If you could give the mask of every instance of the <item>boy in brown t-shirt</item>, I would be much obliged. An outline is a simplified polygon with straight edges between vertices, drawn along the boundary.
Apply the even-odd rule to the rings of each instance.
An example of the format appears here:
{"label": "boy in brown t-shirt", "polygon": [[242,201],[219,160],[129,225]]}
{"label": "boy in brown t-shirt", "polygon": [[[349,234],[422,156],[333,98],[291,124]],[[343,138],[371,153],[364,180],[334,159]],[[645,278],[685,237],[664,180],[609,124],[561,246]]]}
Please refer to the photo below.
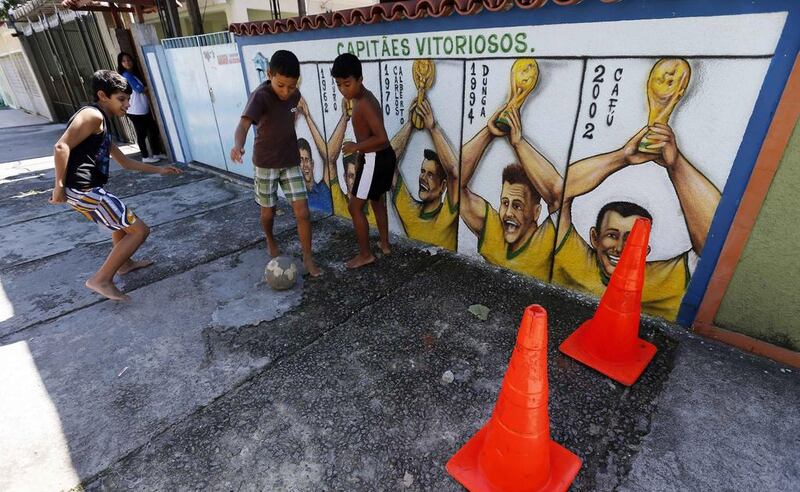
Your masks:
{"label": "boy in brown t-shirt", "polygon": [[277,199],[277,188],[279,183],[287,199],[291,202],[297,223],[297,228],[303,253],[303,262],[308,273],[315,277],[322,273],[313,260],[311,241],[311,226],[305,185],[300,165],[300,156],[295,129],[295,121],[301,96],[297,86],[300,75],[300,66],[297,57],[289,51],[279,49],[271,58],[268,71],[269,80],[260,85],[251,95],[235,132],[234,146],[229,153],[233,162],[241,163],[248,131],[252,123],[257,126],[254,148],[253,163],[255,167],[254,180],[255,198],[261,207],[261,219],[270,255],[274,257],[281,253],[273,234],[273,224]]}
{"label": "boy in brown t-shirt", "polygon": [[353,54],[343,53],[335,59],[331,72],[339,90],[346,100],[353,102],[352,123],[357,142],[344,142],[341,153],[346,157],[356,153],[359,157],[359,163],[354,182],[349,191],[349,210],[354,226],[360,253],[345,263],[348,268],[354,269],[374,262],[375,258],[369,246],[369,227],[364,211],[364,206],[368,200],[372,208],[379,232],[381,248],[385,254],[389,254],[390,248],[388,233],[388,218],[385,200],[385,195],[390,189],[397,163],[395,154],[385,129],[380,103],[372,93],[363,86],[361,61]]}

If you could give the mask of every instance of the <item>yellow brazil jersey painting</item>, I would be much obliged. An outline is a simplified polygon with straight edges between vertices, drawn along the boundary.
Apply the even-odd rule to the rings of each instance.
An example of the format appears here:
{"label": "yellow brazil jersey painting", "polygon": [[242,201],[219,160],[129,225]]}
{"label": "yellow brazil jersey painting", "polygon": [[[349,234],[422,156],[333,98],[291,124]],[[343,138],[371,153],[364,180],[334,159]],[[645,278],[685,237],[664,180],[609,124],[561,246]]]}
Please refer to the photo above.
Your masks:
{"label": "yellow brazil jersey painting", "polygon": [[487,205],[486,217],[484,229],[479,240],[478,251],[486,260],[493,264],[535,277],[544,281],[548,280],[550,268],[550,260],[555,238],[555,226],[549,218],[540,225],[528,241],[513,252],[503,238],[503,228],[498,213]]}
{"label": "yellow brazil jersey painting", "polygon": [[393,194],[393,202],[403,227],[408,237],[451,250],[456,250],[458,219],[458,207],[452,204],[448,194],[435,210],[428,212],[423,211],[423,203],[413,199],[401,177],[398,177],[397,184]]}
{"label": "yellow brazil jersey painting", "polygon": [[[586,292],[600,298],[608,285],[609,278],[598,261],[597,252],[588,245],[575,230],[572,226],[556,250],[555,255],[552,282],[570,288]],[[669,319],[674,319],[689,280],[688,252],[667,260],[653,261],[646,263],[645,282],[642,294],[642,307],[645,312]]]}

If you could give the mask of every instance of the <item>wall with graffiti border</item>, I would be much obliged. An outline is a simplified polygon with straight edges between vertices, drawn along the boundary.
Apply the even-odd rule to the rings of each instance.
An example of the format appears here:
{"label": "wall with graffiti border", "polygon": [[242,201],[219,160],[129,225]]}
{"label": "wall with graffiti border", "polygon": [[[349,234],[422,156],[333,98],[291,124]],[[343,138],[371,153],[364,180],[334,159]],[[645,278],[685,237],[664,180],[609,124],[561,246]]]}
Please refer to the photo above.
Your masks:
{"label": "wall with graffiti border", "polygon": [[332,60],[343,51],[357,54],[363,61],[365,86],[381,100],[386,128],[400,162],[389,198],[391,231],[598,297],[605,287],[635,217],[645,216],[653,221],[643,304],[646,312],[689,323],[703,293],[800,44],[800,6],[791,1],[731,1],[719,6],[681,0],[676,2],[625,2],[611,6],[588,3],[564,9],[553,6],[531,11],[513,9],[506,12],[320,30],[236,39],[248,92],[263,82],[269,57],[277,49],[290,49],[301,59],[303,106],[296,125],[298,136],[308,143],[309,184],[338,215],[347,216],[347,195],[355,169],[339,152],[343,142],[354,138],[347,111],[330,75]]}

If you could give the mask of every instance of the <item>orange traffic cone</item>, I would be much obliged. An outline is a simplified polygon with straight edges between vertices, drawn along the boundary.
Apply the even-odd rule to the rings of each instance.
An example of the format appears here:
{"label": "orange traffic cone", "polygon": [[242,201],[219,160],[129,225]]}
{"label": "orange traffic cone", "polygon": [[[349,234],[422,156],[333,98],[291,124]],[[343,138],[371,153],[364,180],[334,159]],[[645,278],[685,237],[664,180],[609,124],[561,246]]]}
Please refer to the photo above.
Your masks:
{"label": "orange traffic cone", "polygon": [[471,438],[445,465],[450,475],[471,491],[566,491],[578,472],[582,463],[578,457],[550,439],[548,411],[547,348],[547,313],[541,306],[532,305],[525,310],[511,358],[493,414],[488,423]]}
{"label": "orange traffic cone", "polygon": [[585,322],[561,344],[560,351],[594,369],[623,384],[629,386],[635,382],[656,353],[656,347],[638,337],[641,307],[641,301],[650,229],[650,221],[643,218],[637,219],[624,247],[620,260],[601,299],[599,306],[593,318]]}

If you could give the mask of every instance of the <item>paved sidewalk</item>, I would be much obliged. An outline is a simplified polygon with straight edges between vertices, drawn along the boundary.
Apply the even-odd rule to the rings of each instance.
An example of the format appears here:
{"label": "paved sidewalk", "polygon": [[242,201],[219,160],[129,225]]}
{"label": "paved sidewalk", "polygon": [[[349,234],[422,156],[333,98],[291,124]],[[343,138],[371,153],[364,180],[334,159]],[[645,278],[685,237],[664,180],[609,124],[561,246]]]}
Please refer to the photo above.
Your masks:
{"label": "paved sidewalk", "polygon": [[[660,349],[640,381],[626,389],[559,353],[557,347],[596,306],[587,298],[421,244],[396,238],[392,255],[358,271],[347,271],[342,262],[355,252],[353,233],[347,221],[319,214],[313,215],[314,251],[326,274],[278,294],[261,281],[267,258],[255,203],[248,188],[192,169],[180,176],[159,177],[114,171],[108,187],[123,196],[153,228],[140,256],[155,259],[157,264],[122,278],[119,285],[133,297],[129,304],[106,301],[83,288],[83,280],[98,267],[110,248],[110,237],[69,210],[45,204],[53,180],[46,157],[35,163],[0,163],[0,383],[0,490],[307,490],[463,490],[447,475],[443,464],[490,418],[524,307],[535,302],[547,307],[551,435],[584,461],[572,490],[797,490],[800,447],[800,381],[796,371],[690,335],[683,328],[653,319],[643,319],[641,334]],[[301,256],[290,208],[282,203],[274,228],[286,255]],[[468,309],[479,302],[491,310],[483,322]]]}
{"label": "paved sidewalk", "polygon": [[0,108],[0,129],[47,124],[51,122],[45,118],[38,115],[28,113],[22,110],[9,107]]}

